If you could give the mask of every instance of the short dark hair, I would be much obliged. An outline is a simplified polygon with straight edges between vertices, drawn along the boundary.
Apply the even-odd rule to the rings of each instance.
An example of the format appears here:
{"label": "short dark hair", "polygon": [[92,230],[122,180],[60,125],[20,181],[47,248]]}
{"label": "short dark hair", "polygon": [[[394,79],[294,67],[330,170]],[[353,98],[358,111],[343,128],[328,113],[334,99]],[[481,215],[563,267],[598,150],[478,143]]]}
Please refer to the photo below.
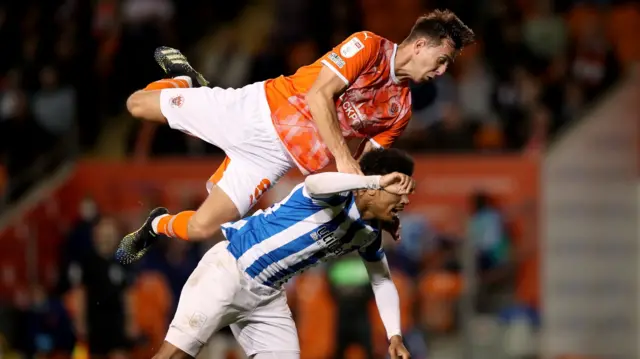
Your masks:
{"label": "short dark hair", "polygon": [[413,176],[414,166],[414,161],[406,152],[393,148],[391,149],[376,149],[368,152],[362,156],[359,162],[363,174],[368,175],[386,175],[394,172],[398,172],[409,176]]}
{"label": "short dark hair", "polygon": [[411,41],[416,39],[421,36],[427,37],[430,40],[440,44],[444,39],[448,39],[452,41],[456,50],[460,50],[466,46],[472,44],[475,40],[475,33],[457,17],[452,11],[446,10],[435,10],[418,18],[406,40]]}

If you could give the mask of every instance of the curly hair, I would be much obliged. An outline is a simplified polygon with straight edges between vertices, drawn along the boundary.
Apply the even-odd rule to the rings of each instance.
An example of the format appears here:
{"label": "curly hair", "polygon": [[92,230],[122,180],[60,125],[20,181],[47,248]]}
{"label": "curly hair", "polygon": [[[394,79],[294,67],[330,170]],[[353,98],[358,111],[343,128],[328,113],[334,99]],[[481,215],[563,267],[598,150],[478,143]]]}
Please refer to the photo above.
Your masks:
{"label": "curly hair", "polygon": [[414,166],[414,161],[406,152],[393,148],[391,149],[378,149],[370,151],[363,155],[359,161],[362,172],[366,175],[386,175],[394,172],[398,172],[409,176],[413,176]]}

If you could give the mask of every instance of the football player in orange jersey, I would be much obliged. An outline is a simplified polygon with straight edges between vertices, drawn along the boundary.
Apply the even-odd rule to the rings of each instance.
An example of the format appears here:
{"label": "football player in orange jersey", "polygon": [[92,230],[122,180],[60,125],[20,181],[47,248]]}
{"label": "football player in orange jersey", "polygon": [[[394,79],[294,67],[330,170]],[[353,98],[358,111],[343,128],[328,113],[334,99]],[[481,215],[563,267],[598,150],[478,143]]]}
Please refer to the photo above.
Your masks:
{"label": "football player in orange jersey", "polygon": [[[305,175],[320,170],[334,159],[339,172],[361,174],[356,158],[364,152],[377,148],[388,148],[400,135],[411,117],[410,81],[423,82],[443,74],[461,50],[474,41],[474,33],[453,12],[437,10],[418,18],[410,33],[402,43],[396,44],[371,32],[364,31],[353,34],[314,63],[300,68],[296,73],[235,89],[209,88],[205,79],[189,65],[186,59],[178,50],[163,47],[156,50],[156,59],[170,78],[157,81],[132,94],[127,101],[127,108],[134,117],[155,123],[167,124],[172,128],[188,133],[221,148],[228,156],[207,183],[209,195],[197,211],[184,211],[171,216],[165,208],[155,208],[140,229],[126,236],[119,247],[119,259],[126,264],[139,259],[160,235],[189,240],[206,240],[217,234],[222,224],[240,219],[272,185],[293,167],[297,167]],[[355,138],[364,140],[358,155],[352,156],[346,141]]]}

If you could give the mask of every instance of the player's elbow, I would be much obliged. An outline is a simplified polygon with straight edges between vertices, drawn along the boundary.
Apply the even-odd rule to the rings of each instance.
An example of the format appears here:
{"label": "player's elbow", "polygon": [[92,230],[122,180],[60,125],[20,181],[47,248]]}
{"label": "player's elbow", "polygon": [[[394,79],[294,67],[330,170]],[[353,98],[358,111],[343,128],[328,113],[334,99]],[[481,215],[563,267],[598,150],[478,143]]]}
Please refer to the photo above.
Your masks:
{"label": "player's elbow", "polygon": [[311,89],[305,96],[306,101],[312,111],[320,106],[327,106],[332,104],[332,96],[324,91],[320,89]]}
{"label": "player's elbow", "polygon": [[320,194],[320,186],[317,175],[310,175],[305,178],[305,187],[307,192],[311,195],[315,195]]}

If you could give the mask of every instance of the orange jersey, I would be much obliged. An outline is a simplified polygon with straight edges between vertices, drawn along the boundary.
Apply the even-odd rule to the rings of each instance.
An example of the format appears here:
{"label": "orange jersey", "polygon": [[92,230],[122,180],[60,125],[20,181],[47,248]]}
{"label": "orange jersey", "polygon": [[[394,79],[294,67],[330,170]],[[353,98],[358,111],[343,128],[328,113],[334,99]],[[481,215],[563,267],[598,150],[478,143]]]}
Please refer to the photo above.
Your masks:
{"label": "orange jersey", "polygon": [[343,136],[347,139],[358,138],[366,138],[383,147],[389,147],[405,128],[411,115],[411,101],[408,81],[401,82],[395,77],[394,64],[397,45],[370,32],[359,32],[352,35],[339,45],[312,64],[301,68],[291,76],[282,76],[265,82],[265,92],[271,111],[272,121],[282,141],[303,172],[314,172],[328,165],[332,158],[331,153],[321,139],[305,99],[306,94],[313,84],[323,66],[327,66],[349,86],[335,102],[338,117]]}

